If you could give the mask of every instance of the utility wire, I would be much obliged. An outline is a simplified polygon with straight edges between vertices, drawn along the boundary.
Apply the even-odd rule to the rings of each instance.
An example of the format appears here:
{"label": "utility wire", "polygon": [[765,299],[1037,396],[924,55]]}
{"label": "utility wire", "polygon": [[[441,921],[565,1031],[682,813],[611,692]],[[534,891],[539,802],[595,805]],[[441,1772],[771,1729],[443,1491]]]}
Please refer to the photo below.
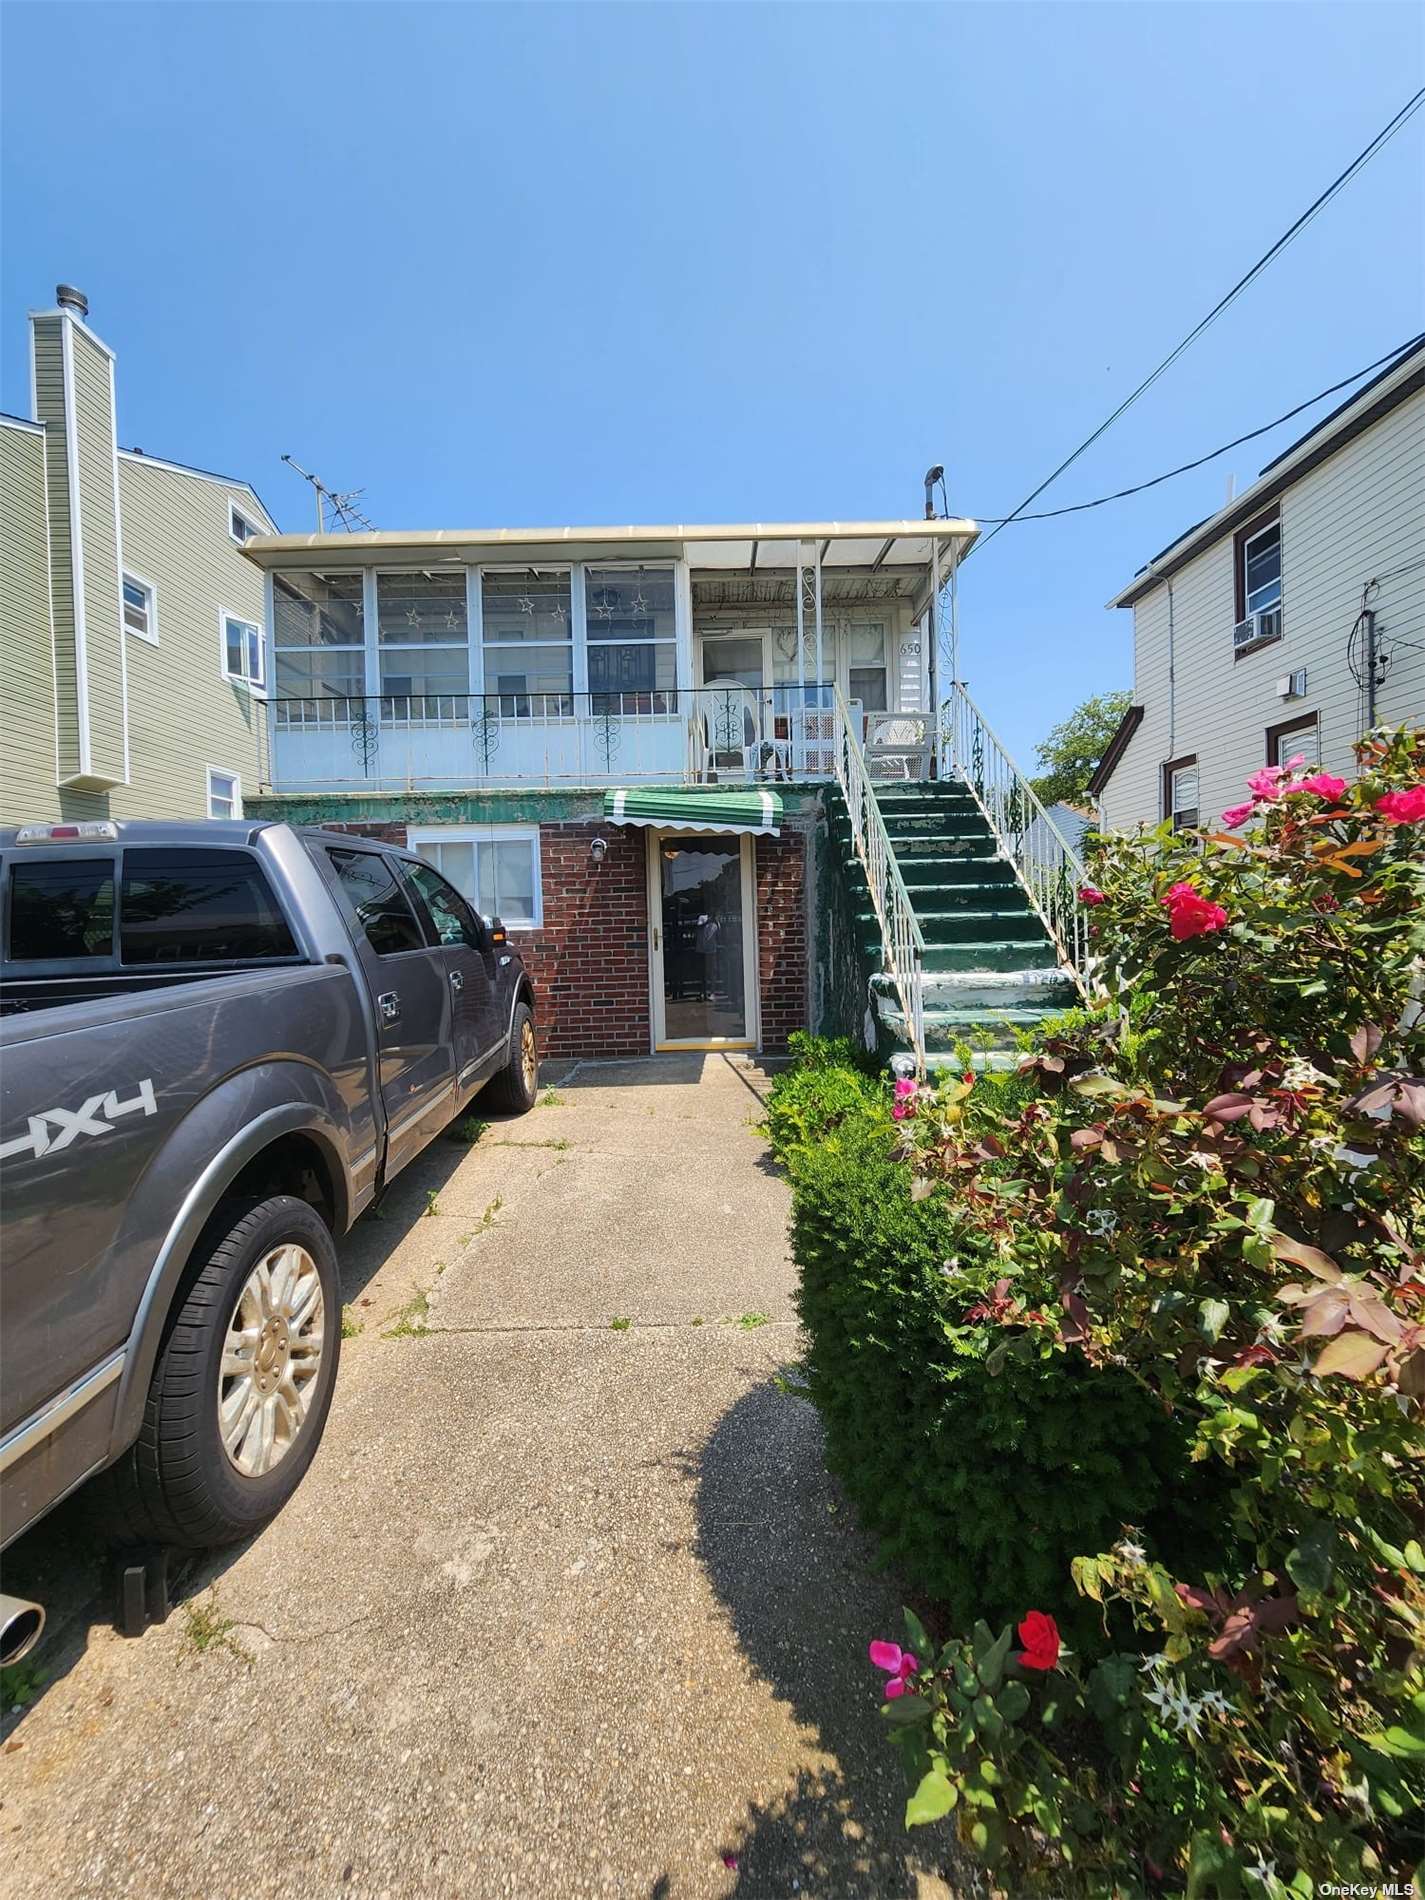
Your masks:
{"label": "utility wire", "polygon": [[1425,87],[1416,92],[1393,118],[1158,365],[1078,447],[1007,516],[999,519],[988,535],[970,550],[970,555],[988,545],[1004,526],[1019,518],[1026,508],[1119,419],[1282,251],[1425,102]]}
{"label": "utility wire", "polygon": [[1376,361],[1301,403],[1273,420],[1195,459],[1140,483],[1090,500],[1051,510],[1017,514],[1003,518],[975,516],[974,520],[1000,527],[1013,521],[1024,522],[1055,518],[1100,507],[1114,501],[1135,495],[1204,465],[1230,450],[1261,437],[1324,400],[1425,343],[1425,333],[1421,333]]}

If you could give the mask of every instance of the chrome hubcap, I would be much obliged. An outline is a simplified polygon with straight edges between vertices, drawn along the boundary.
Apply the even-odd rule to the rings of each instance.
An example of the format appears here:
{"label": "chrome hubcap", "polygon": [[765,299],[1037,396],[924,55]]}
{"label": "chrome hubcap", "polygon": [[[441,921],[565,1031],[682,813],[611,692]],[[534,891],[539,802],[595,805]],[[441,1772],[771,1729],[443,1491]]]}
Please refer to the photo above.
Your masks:
{"label": "chrome hubcap", "polygon": [[531,1092],[535,1089],[537,1078],[537,1060],[535,1036],[532,1024],[527,1021],[522,1025],[521,1042],[521,1062],[525,1088]]}
{"label": "chrome hubcap", "polygon": [[255,1265],[239,1295],[225,1337],[218,1382],[219,1432],[229,1461],[243,1475],[256,1478],[271,1470],[290,1450],[305,1419],[323,1351],[324,1302],[320,1278],[313,1257],[301,1246],[291,1242],[274,1248]]}

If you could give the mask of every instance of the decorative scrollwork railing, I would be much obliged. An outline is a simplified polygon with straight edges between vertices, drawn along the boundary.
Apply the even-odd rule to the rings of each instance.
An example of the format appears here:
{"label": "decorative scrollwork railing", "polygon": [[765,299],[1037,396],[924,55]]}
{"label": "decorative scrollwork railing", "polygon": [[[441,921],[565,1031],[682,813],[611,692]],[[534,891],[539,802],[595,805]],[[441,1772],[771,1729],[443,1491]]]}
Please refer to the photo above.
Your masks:
{"label": "decorative scrollwork railing", "polygon": [[1086,997],[1091,992],[1086,916],[1077,894],[1084,881],[1084,865],[961,683],[956,682],[945,705],[951,766],[964,781],[989,824],[1000,849],[1054,941],[1062,963]]}
{"label": "decorative scrollwork railing", "polygon": [[835,693],[836,734],[834,748],[835,775],[850,818],[852,843],[863,869],[882,936],[883,966],[892,981],[919,1074],[925,1070],[924,987],[924,938],[899,870],[867,767],[865,754],[839,689]]}

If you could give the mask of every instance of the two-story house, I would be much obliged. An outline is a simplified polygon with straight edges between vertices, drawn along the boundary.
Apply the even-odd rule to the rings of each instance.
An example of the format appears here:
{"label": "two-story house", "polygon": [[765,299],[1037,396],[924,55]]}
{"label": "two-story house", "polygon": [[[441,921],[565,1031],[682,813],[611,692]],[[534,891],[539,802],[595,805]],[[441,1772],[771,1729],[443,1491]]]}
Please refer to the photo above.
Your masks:
{"label": "two-story house", "polygon": [[236,816],[258,776],[267,657],[262,578],[241,552],[248,538],[276,528],[250,484],[118,446],[114,353],[90,327],[84,294],[61,284],[55,308],[30,313],[31,398],[29,418],[0,414],[0,634],[6,661],[0,688],[0,824],[112,818]]}
{"label": "two-story house", "polygon": [[1414,346],[1266,467],[1253,485],[1154,557],[1108,605],[1134,614],[1134,699],[1090,783],[1106,827],[1119,830],[1170,819],[1175,825],[1216,824],[1223,809],[1240,803],[1249,772],[1299,756],[1347,778],[1354,775],[1353,743],[1372,727],[1425,719],[1425,345]]}

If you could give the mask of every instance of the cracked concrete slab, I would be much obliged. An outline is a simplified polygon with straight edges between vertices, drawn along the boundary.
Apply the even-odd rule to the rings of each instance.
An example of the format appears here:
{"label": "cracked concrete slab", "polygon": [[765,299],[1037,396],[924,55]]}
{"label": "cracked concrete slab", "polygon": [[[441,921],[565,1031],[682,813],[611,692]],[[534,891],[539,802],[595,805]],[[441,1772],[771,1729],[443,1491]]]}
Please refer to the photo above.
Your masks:
{"label": "cracked concrete slab", "polygon": [[[785,1895],[927,1900],[953,1892],[944,1839],[903,1833],[901,1773],[875,1718],[880,1683],[864,1647],[898,1626],[899,1591],[875,1569],[824,1471],[816,1414],[778,1376],[797,1348],[792,1324],[690,1326],[681,1316],[707,1259],[749,1309],[791,1314],[785,1185],[759,1167],[736,1080],[710,1081],[681,1170],[596,1145],[612,1126],[641,1118],[634,1073],[613,1087],[561,1082],[564,1103],[498,1126],[473,1150],[426,1157],[386,1221],[342,1244],[344,1273],[389,1310],[409,1286],[429,1293],[429,1331],[388,1339],[374,1324],[348,1343],[322,1451],[292,1503],[258,1539],[202,1561],[169,1622],[128,1643],[102,1626],[103,1606],[76,1581],[45,1661],[53,1672],[0,1753],[0,1894],[34,1900],[236,1900],[343,1895],[400,1900],[623,1895],[659,1900]],[[94,1574],[78,1509],[69,1507],[7,1552],[7,1586]],[[544,1172],[549,1152],[497,1146],[562,1115],[571,1147]],[[627,1331],[590,1318],[614,1283],[636,1311]],[[687,1087],[651,1065],[644,1098]],[[509,1188],[493,1221],[473,1232],[465,1208],[486,1208]],[[419,1213],[433,1183],[443,1212]]]}

